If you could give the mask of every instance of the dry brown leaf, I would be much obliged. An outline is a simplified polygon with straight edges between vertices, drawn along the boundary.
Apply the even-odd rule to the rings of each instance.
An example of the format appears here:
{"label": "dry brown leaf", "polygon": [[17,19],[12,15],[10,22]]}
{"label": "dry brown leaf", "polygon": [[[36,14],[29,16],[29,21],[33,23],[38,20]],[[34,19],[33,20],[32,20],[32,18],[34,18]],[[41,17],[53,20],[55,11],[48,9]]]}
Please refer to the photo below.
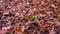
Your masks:
{"label": "dry brown leaf", "polygon": [[1,11],[0,14],[0,20],[2,17],[3,13]]}

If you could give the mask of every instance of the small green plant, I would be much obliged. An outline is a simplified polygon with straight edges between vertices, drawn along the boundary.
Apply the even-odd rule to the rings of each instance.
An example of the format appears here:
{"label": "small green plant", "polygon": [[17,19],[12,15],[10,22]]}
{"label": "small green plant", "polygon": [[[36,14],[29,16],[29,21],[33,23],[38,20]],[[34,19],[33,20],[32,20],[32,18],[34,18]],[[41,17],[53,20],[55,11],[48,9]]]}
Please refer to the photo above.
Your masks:
{"label": "small green plant", "polygon": [[36,20],[37,18],[37,16],[31,16],[31,18],[32,20]]}

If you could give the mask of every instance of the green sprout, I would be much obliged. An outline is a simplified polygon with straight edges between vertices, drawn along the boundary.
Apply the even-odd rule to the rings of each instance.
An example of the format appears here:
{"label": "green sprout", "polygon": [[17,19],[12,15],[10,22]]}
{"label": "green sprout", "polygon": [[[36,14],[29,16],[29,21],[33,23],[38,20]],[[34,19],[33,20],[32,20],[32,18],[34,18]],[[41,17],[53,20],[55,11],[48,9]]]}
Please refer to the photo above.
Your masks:
{"label": "green sprout", "polygon": [[32,20],[36,20],[37,18],[37,16],[31,16],[31,18]]}

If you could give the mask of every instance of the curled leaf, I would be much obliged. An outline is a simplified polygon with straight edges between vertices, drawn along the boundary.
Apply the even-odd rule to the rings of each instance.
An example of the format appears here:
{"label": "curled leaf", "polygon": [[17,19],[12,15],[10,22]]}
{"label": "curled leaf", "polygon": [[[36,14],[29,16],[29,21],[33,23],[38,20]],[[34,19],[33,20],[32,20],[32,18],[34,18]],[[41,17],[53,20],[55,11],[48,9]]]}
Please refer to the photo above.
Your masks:
{"label": "curled leaf", "polygon": [[56,6],[52,4],[51,3],[51,7],[56,8],[58,8],[58,6]]}

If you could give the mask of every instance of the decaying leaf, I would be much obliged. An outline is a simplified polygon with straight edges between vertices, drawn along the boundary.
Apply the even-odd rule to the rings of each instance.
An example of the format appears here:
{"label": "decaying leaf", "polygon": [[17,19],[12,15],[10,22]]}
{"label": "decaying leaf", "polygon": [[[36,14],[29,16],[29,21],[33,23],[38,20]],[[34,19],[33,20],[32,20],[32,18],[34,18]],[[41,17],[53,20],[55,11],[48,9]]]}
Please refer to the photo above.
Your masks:
{"label": "decaying leaf", "polygon": [[57,16],[60,20],[60,14],[57,14]]}
{"label": "decaying leaf", "polygon": [[16,30],[17,32],[21,32],[21,26],[16,26]]}
{"label": "decaying leaf", "polygon": [[0,14],[0,20],[2,17],[3,13],[1,11]]}

